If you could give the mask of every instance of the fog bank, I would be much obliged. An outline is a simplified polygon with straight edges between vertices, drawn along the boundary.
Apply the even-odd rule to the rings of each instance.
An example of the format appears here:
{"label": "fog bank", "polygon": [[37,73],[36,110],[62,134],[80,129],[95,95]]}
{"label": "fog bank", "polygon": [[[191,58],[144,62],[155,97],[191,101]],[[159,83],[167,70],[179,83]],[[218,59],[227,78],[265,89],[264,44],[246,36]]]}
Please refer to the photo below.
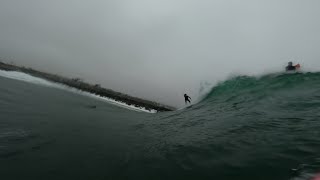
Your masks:
{"label": "fog bank", "polygon": [[228,77],[232,74],[243,74],[256,75],[264,73],[282,71],[288,61],[299,62],[305,70],[318,71],[320,66],[320,22],[318,18],[320,14],[320,1],[314,0],[303,1],[299,0],[264,1],[260,0],[197,0],[96,0],[89,1],[81,0],[56,1],[40,0],[0,0],[0,57],[6,61],[70,77],[79,77],[88,82],[100,84],[105,87],[121,92],[175,106],[183,105],[183,94],[188,93],[194,100],[199,96],[200,84],[213,84]]}

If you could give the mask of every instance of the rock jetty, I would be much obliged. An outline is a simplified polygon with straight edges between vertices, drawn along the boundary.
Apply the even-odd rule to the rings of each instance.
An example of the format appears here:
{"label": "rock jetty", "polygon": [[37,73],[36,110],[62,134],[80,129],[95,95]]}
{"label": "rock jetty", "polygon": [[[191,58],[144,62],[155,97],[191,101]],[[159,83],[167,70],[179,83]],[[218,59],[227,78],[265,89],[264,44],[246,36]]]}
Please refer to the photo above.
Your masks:
{"label": "rock jetty", "polygon": [[0,70],[11,71],[16,71],[21,72],[37,77],[45,79],[52,82],[59,83],[87,92],[112,99],[116,101],[137,107],[144,108],[148,110],[155,110],[159,112],[167,111],[171,111],[175,110],[175,108],[158,103],[151,101],[142,99],[108,89],[102,87],[98,84],[93,85],[83,81],[79,78],[71,78],[61,77],[61,76],[43,72],[29,68],[6,63],[0,62]]}

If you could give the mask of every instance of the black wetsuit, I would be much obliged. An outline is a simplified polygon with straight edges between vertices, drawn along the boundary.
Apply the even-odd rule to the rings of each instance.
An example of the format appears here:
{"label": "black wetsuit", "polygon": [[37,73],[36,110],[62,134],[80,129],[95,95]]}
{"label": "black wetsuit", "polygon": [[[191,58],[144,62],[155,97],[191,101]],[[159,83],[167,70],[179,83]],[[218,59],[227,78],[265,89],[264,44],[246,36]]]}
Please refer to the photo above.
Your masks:
{"label": "black wetsuit", "polygon": [[286,69],[286,71],[292,71],[296,70],[296,67],[294,66],[287,66]]}
{"label": "black wetsuit", "polygon": [[186,105],[188,101],[190,103],[191,103],[189,99],[190,98],[191,99],[188,95],[184,95]]}

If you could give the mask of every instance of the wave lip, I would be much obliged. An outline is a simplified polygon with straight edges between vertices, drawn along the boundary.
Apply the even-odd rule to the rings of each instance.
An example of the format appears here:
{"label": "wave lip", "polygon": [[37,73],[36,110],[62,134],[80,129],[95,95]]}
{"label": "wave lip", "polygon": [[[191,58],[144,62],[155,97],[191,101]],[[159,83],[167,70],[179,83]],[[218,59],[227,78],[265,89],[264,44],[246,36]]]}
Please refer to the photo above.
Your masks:
{"label": "wave lip", "polygon": [[243,95],[263,97],[277,93],[283,93],[287,92],[289,94],[294,91],[298,91],[299,90],[307,92],[311,90],[318,91],[320,88],[320,72],[309,72],[307,73],[296,73],[270,74],[259,77],[249,76],[238,76],[225,81],[219,83],[211,89],[211,90],[205,97],[202,101],[207,101],[211,99],[221,99],[230,100],[233,98],[239,97]]}

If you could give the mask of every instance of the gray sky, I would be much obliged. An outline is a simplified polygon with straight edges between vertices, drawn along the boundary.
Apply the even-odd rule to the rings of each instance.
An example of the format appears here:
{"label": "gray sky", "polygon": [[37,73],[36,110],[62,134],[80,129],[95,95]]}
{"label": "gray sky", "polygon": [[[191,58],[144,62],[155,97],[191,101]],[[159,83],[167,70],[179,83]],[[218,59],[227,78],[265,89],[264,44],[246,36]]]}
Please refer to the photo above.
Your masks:
{"label": "gray sky", "polygon": [[290,60],[301,63],[306,70],[319,70],[320,66],[320,0],[314,0],[89,0],[0,0],[0,57],[20,65],[24,65],[70,77],[82,77],[86,82],[98,83],[105,87],[140,97],[154,100],[171,105],[178,106],[183,104],[183,94],[187,93],[196,99],[199,95],[200,83],[207,82],[213,84],[232,75],[239,74],[253,75],[283,70],[284,65]]}

